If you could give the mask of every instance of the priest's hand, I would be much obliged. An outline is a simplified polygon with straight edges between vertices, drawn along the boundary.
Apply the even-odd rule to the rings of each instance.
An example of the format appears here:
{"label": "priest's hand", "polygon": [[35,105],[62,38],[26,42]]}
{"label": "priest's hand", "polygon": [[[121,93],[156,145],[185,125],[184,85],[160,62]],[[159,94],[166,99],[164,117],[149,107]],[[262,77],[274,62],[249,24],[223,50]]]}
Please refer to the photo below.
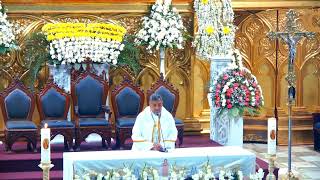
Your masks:
{"label": "priest's hand", "polygon": [[151,150],[154,150],[159,151],[160,150],[162,146],[159,144],[154,144]]}

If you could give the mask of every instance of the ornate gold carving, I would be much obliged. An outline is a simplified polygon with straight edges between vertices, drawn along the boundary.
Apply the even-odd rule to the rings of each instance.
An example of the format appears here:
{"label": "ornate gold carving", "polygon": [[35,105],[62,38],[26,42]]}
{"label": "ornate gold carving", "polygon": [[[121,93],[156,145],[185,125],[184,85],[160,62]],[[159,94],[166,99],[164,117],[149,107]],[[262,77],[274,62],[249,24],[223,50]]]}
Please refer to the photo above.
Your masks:
{"label": "ornate gold carving", "polygon": [[320,27],[320,16],[318,15],[314,16],[312,18],[312,25],[318,27]]}

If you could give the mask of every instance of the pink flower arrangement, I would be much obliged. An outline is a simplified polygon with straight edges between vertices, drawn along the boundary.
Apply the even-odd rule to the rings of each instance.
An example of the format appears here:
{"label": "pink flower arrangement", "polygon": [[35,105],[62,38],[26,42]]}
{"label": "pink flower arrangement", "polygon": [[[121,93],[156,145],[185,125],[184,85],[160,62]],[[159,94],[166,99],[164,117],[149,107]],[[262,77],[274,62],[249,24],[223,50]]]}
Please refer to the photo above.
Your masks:
{"label": "pink flower arrangement", "polygon": [[219,75],[212,89],[213,90],[212,99],[213,103],[220,113],[224,110],[228,110],[234,116],[242,116],[244,111],[248,111],[251,115],[258,113],[258,110],[264,105],[264,101],[261,88],[258,84],[256,77],[252,75],[250,71],[245,68],[233,65],[233,68],[227,68],[223,73]]}

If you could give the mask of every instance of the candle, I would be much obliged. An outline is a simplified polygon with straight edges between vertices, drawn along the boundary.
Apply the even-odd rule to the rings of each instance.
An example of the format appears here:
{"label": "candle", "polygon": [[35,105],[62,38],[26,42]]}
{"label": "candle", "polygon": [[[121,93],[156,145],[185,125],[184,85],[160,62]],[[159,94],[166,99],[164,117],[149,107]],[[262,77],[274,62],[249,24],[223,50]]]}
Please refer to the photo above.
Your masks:
{"label": "candle", "polygon": [[274,118],[268,118],[268,154],[271,155],[275,155],[276,153],[276,119]]}
{"label": "candle", "polygon": [[46,163],[50,164],[51,163],[50,150],[50,129],[46,123],[45,126],[45,127],[41,129],[41,163]]}

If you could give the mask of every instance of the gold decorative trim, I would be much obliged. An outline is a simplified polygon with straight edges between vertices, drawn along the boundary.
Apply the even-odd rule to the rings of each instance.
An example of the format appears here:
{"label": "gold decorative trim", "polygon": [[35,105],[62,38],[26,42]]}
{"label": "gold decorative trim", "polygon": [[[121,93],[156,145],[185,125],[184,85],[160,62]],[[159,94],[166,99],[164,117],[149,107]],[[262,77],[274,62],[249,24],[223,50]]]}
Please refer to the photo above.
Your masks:
{"label": "gold decorative trim", "polygon": [[[15,3],[12,2],[8,3],[4,3],[8,9],[8,13],[28,13],[32,12],[33,14],[44,13],[88,13],[92,14],[99,13],[144,13],[148,11],[148,7],[153,3],[146,2],[124,3],[110,3],[106,2],[96,3],[56,3],[52,2],[44,3]],[[271,1],[263,0],[265,1],[249,0],[234,0],[232,3],[234,10],[251,9],[251,10],[256,9],[287,8],[320,8],[320,1],[316,0],[305,0],[307,1],[299,0],[291,1],[285,0]],[[179,12],[193,12],[193,2],[181,2],[172,4],[177,8]]]}
{"label": "gold decorative trim", "polygon": [[[98,3],[86,3],[64,4],[49,3],[45,4],[7,4],[8,13],[28,13],[32,12],[32,14],[46,13],[51,14],[60,13],[58,14],[65,13],[88,13],[92,14],[101,13],[113,13],[111,14],[118,13],[146,13],[151,4],[120,4]],[[185,12],[192,12],[193,10],[191,4],[177,4],[173,5],[178,9],[178,11],[182,13]]]}

